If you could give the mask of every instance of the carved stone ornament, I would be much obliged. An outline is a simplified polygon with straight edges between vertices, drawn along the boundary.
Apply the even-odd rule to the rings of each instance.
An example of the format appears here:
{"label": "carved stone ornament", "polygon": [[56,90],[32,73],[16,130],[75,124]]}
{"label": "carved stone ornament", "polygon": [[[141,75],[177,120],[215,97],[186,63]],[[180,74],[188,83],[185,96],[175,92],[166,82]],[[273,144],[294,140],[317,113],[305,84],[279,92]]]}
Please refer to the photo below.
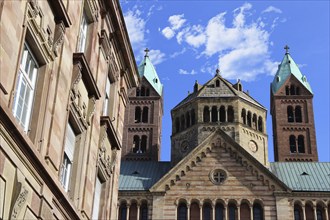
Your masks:
{"label": "carved stone ornament", "polygon": [[95,105],[96,99],[94,97],[90,97],[92,98],[89,98],[88,109],[86,120],[88,125],[92,124],[91,123],[91,119],[95,112]]}
{"label": "carved stone ornament", "polygon": [[72,90],[74,97],[76,97],[78,93],[78,88],[77,86],[80,81],[82,78],[81,68],[82,68],[81,64],[79,62],[77,63],[73,66],[73,77]]}
{"label": "carved stone ornament", "polygon": [[62,45],[64,37],[65,31],[65,26],[63,21],[60,21],[60,22],[56,24],[55,30],[53,43],[53,47],[52,49],[56,57],[58,56],[58,48]]}
{"label": "carved stone ornament", "polygon": [[11,217],[11,219],[16,219],[20,218],[20,212],[21,212],[23,207],[26,205],[27,201],[27,197],[29,193],[29,190],[23,185],[22,187],[22,183],[18,183],[18,187],[16,187],[16,189],[18,192],[18,194],[16,198],[14,198],[15,203],[14,204],[12,208]]}

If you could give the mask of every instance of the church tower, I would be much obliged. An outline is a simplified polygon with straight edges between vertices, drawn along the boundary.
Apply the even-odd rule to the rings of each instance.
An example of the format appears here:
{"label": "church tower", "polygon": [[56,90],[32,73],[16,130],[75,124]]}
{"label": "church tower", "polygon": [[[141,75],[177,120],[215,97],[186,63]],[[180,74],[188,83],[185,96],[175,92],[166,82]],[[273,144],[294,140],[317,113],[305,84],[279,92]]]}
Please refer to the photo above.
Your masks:
{"label": "church tower", "polygon": [[285,46],[286,52],[282,61],[278,68],[277,72],[271,85],[271,110],[273,130],[274,151],[275,161],[318,161],[314,121],[313,106],[313,92],[307,80],[306,76],[302,75],[297,65],[288,52],[289,46]]}
{"label": "church tower", "polygon": [[161,137],[161,129],[163,110],[163,86],[160,81],[156,71],[149,58],[148,49],[146,49],[144,58],[138,68],[140,79],[140,83],[138,87],[130,89],[128,93],[128,105],[126,109],[125,116],[122,152],[122,160],[134,160],[155,161],[159,161],[160,157]]}

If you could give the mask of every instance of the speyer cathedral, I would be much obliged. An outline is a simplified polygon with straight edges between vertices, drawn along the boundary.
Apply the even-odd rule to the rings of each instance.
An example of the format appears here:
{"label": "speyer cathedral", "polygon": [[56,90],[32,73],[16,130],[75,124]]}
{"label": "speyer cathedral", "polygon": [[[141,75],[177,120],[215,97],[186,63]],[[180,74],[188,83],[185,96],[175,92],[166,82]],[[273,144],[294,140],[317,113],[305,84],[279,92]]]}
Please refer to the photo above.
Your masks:
{"label": "speyer cathedral", "polygon": [[[67,219],[160,220],[328,220],[330,213],[330,162],[318,162],[318,157],[313,108],[313,99],[314,93],[305,75],[300,70],[286,45],[282,60],[270,85],[270,110],[244,90],[244,84],[239,80],[233,83],[222,77],[221,70],[215,70],[209,81],[192,85],[193,91],[172,109],[171,161],[160,161],[164,89],[160,79],[146,50],[142,61],[137,65],[129,39],[121,8],[118,0],[26,0],[22,1],[0,1],[0,155],[0,219]],[[267,111],[271,113],[275,162],[268,162],[268,136],[266,130]]]}

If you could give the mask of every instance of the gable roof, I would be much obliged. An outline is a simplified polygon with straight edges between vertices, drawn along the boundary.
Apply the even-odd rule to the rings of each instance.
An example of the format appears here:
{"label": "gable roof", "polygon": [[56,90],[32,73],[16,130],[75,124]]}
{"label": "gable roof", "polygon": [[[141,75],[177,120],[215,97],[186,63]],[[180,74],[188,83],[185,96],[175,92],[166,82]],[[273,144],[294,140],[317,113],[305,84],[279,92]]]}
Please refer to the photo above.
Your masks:
{"label": "gable roof", "polygon": [[[172,110],[174,110],[197,98],[214,97],[239,97],[261,108],[266,109],[266,108],[254,99],[247,93],[246,92],[237,90],[232,83],[223,78],[220,74],[216,74],[214,77],[207,82],[199,89],[190,94],[174,107]],[[214,83],[217,79],[220,80],[220,86],[219,88],[215,87],[212,87],[213,81]]]}
{"label": "gable roof", "polygon": [[123,191],[127,190],[138,191],[148,190],[155,183],[169,170],[171,166],[170,162],[145,161],[121,161],[120,175],[119,180],[119,191]]}
{"label": "gable roof", "polygon": [[147,78],[146,79],[150,84],[156,91],[161,97],[162,95],[163,86],[161,83],[157,73],[154,67],[149,58],[148,54],[146,54],[143,60],[138,67],[138,71],[141,78],[143,77]]}
{"label": "gable roof", "polygon": [[275,162],[270,164],[270,168],[273,173],[283,182],[294,191],[325,191],[330,192],[330,162],[323,163],[319,162]]}
{"label": "gable roof", "polygon": [[[150,189],[150,191],[166,190],[164,189],[160,189],[160,186],[165,183],[171,182],[176,180],[176,177],[181,170],[186,168],[187,164],[189,167],[191,163],[197,163],[197,158],[201,159],[207,150],[207,148],[211,147],[212,143],[221,137],[223,141],[232,147],[235,151],[237,156],[239,155],[236,159],[237,162],[241,161],[242,166],[252,167],[252,169],[256,168],[262,172],[263,179],[271,179],[275,183],[276,183],[279,188],[286,191],[290,191],[290,188],[286,185],[279,179],[275,175],[248,152],[223,131],[223,130],[219,128],[212,133],[200,144],[195,148],[187,155],[173,167],[153,185]],[[258,176],[258,171],[251,173],[257,173]],[[241,160],[238,158],[242,156]],[[242,161],[246,161],[246,163]]]}
{"label": "gable roof", "polygon": [[272,93],[275,94],[282,86],[288,78],[292,75],[312,94],[313,94],[312,90],[309,83],[307,81],[306,76],[303,76],[303,75],[300,71],[297,64],[294,61],[288,52],[284,55],[284,57],[281,63],[278,68],[277,72],[275,75],[273,82],[271,83]]}

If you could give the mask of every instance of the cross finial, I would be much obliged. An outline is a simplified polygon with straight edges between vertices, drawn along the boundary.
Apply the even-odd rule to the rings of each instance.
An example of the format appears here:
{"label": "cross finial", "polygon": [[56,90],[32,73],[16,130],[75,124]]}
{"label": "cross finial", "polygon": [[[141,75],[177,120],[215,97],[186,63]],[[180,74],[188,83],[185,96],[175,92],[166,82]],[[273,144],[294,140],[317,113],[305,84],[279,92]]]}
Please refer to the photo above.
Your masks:
{"label": "cross finial", "polygon": [[216,75],[219,76],[220,74],[220,69],[218,67],[216,70]]}
{"label": "cross finial", "polygon": [[145,53],[145,57],[149,56],[148,55],[149,50],[150,51],[147,47],[144,51]]}
{"label": "cross finial", "polygon": [[289,54],[289,49],[290,49],[288,45],[285,45],[284,49],[286,50],[286,54]]}

